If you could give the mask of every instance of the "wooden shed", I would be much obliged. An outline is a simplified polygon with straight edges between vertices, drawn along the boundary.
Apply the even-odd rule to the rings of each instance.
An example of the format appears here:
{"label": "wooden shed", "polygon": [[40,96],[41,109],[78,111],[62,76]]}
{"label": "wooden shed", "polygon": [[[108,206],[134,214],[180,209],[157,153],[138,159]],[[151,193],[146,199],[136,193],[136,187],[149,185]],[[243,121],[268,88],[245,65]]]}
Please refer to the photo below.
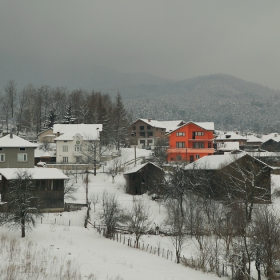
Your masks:
{"label": "wooden shed", "polygon": [[4,168],[0,170],[0,174],[2,175],[1,198],[1,202],[8,202],[7,195],[9,184],[13,181],[18,179],[18,172],[28,172],[32,178],[35,184],[36,188],[36,193],[41,199],[41,205],[42,209],[47,210],[55,210],[60,211],[64,209],[64,181],[69,178],[61,171],[55,168],[25,168],[21,169],[13,168]]}
{"label": "wooden shed", "polygon": [[164,174],[164,170],[153,163],[149,162],[143,164],[136,166],[130,170],[124,173],[124,176],[126,180],[126,192],[133,195],[139,195],[143,194],[147,192],[150,194],[156,193],[157,195],[162,193]]}

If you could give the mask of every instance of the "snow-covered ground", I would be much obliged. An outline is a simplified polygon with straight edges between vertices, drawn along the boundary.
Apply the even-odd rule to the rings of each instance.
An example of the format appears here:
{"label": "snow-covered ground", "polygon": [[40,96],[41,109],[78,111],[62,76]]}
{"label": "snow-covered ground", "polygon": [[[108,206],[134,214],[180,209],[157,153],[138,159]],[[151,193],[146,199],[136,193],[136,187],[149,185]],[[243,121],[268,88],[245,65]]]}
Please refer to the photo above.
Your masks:
{"label": "snow-covered ground", "polygon": [[[200,280],[221,279],[220,277],[194,270],[174,262],[174,249],[168,237],[164,237],[152,235],[148,236],[143,236],[140,241],[141,247],[147,248],[147,245],[166,250],[173,251],[173,260],[155,254],[151,254],[149,250],[142,250],[129,247],[125,244],[105,238],[100,234],[90,224],[87,229],[83,226],[86,213],[86,208],[78,211],[70,212],[46,214],[42,219],[38,221],[38,225],[31,232],[27,232],[26,238],[20,239],[20,231],[9,232],[9,237],[14,237],[18,239],[22,245],[32,241],[43,247],[59,259],[68,260],[72,260],[80,269],[82,275],[82,279],[86,279],[91,273],[95,278],[89,279],[100,280],[153,280],[157,279],[164,280],[172,280],[189,279]],[[89,199],[93,194],[101,196],[105,190],[109,193],[115,194],[123,208],[131,208],[133,197],[125,193],[124,187],[125,182],[122,174],[118,174],[115,178],[115,183],[112,182],[112,178],[105,173],[102,173],[103,170],[98,170],[97,176],[89,174]],[[146,195],[141,196],[150,206],[151,215],[153,220],[153,226],[158,225],[162,227],[166,212],[164,206],[159,207],[158,203],[152,200]],[[78,190],[75,195],[78,203],[85,203],[86,199],[85,192],[85,187],[83,181],[85,175],[79,176],[77,184]],[[189,240],[186,244],[182,254],[189,257],[196,253],[197,249],[193,241]],[[98,213],[102,207],[97,203],[95,213],[92,204],[91,217],[92,222],[98,224]],[[125,149],[126,157],[126,161],[134,158],[133,149]],[[280,185],[280,176],[273,175],[274,189]],[[136,152],[148,154],[150,151],[143,150]],[[8,230],[2,228],[0,233],[4,233]]]}

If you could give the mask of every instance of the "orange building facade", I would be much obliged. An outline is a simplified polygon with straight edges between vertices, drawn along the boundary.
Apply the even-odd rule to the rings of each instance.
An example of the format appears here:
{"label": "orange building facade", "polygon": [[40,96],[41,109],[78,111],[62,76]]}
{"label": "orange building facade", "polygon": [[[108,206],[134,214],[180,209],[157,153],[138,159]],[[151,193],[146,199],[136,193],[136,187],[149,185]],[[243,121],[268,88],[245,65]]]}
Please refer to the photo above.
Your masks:
{"label": "orange building facade", "polygon": [[214,151],[213,145],[214,133],[214,122],[205,122],[201,123],[197,122],[188,122],[188,123],[169,133],[167,136],[169,139],[169,147],[167,151],[167,161],[170,162],[183,162],[181,161],[192,162],[207,155],[213,155]]}

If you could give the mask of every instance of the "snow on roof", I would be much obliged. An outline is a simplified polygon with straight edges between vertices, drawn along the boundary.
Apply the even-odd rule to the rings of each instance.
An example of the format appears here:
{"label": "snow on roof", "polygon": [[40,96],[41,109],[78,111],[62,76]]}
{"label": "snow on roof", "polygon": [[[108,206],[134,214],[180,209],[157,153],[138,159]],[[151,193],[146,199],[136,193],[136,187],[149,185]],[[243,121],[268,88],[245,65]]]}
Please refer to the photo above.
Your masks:
{"label": "snow on roof", "polygon": [[176,129],[182,125],[186,123],[182,120],[175,120],[173,121],[162,121],[162,123],[165,127],[166,128],[166,132],[172,131]]}
{"label": "snow on roof", "polygon": [[23,138],[17,136],[13,134],[11,139],[10,134],[9,134],[1,138],[0,139],[0,147],[22,147],[28,148],[30,147],[35,148],[39,145],[37,144],[35,144],[23,139]]}
{"label": "snow on roof", "polygon": [[128,171],[123,173],[125,175],[135,173],[142,169],[142,168],[148,164],[152,164],[156,167],[161,169],[160,167],[155,164],[151,162],[146,162],[148,163],[141,164],[134,167]]}
{"label": "snow on roof", "polygon": [[263,140],[259,138],[254,135],[250,134],[251,135],[246,135],[247,141],[247,143],[256,142],[263,142]]}
{"label": "snow on roof", "polygon": [[166,134],[169,134],[180,128],[189,124],[192,123],[206,130],[214,131],[214,122],[195,122],[191,121],[187,123],[185,123],[182,125],[178,127],[177,127],[171,131],[170,131]]}
{"label": "snow on roof", "polygon": [[144,122],[153,127],[164,128],[165,128],[165,127],[163,123],[163,122],[155,120],[149,119],[138,119]]}
{"label": "snow on roof", "polygon": [[205,129],[206,130],[214,130],[214,122],[192,122],[195,124]]}
{"label": "snow on roof", "polygon": [[246,152],[241,152],[243,153],[235,154],[213,155],[209,156],[205,156],[192,163],[184,167],[185,170],[197,169],[201,169],[212,170],[218,169],[223,165],[227,165],[246,155]]}
{"label": "snow on roof", "polygon": [[53,129],[53,133],[56,134],[59,132],[61,134],[69,133],[74,133],[76,134],[77,132],[81,133],[81,134],[85,132],[89,133],[93,132],[92,133],[96,132],[97,128],[101,133],[103,126],[102,124],[54,124]]}
{"label": "snow on roof", "polygon": [[226,133],[218,135],[215,139],[216,140],[247,140],[247,138],[234,132],[226,132]]}
{"label": "snow on roof", "polygon": [[262,137],[262,141],[265,142],[271,139],[277,142],[279,142],[280,140],[280,135],[277,133],[269,133],[271,134],[263,135]]}
{"label": "snow on roof", "polygon": [[[84,139],[85,140],[96,140],[98,139],[100,135],[99,134],[102,130],[103,125],[101,124],[68,124],[68,130],[66,129],[63,130],[63,134],[60,136],[54,139],[55,141],[64,140],[73,140],[73,138],[76,134],[80,134]],[[61,132],[57,130],[57,132]]]}
{"label": "snow on roof", "polygon": [[217,150],[228,150],[230,151],[239,150],[239,142],[225,142],[223,143],[217,143]]}
{"label": "snow on roof", "polygon": [[36,180],[41,179],[68,179],[68,177],[60,170],[56,168],[38,168],[34,167],[36,168],[20,168],[22,169],[16,168],[1,168],[0,170],[0,174],[8,180],[16,179],[19,176],[16,174],[21,174],[21,172],[27,172],[33,177],[31,178]]}

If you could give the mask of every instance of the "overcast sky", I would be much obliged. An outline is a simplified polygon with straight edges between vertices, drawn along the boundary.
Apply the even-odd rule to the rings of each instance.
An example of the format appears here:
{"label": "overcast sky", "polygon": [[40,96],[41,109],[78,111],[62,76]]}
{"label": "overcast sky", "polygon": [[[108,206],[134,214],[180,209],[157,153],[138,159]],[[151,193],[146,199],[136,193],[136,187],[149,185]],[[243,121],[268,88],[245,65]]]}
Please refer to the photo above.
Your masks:
{"label": "overcast sky", "polygon": [[161,77],[179,80],[204,75],[219,73],[229,74],[253,82],[268,86],[280,90],[280,1],[208,0],[182,0],[164,1],[144,0],[80,1],[62,0],[34,1],[26,0],[22,1],[0,0],[0,84],[0,89],[8,79],[13,79],[20,85],[31,83],[38,85],[47,84],[52,85],[52,80],[56,78],[56,82],[82,78],[90,68],[103,70],[107,68],[121,72],[147,72]]}

